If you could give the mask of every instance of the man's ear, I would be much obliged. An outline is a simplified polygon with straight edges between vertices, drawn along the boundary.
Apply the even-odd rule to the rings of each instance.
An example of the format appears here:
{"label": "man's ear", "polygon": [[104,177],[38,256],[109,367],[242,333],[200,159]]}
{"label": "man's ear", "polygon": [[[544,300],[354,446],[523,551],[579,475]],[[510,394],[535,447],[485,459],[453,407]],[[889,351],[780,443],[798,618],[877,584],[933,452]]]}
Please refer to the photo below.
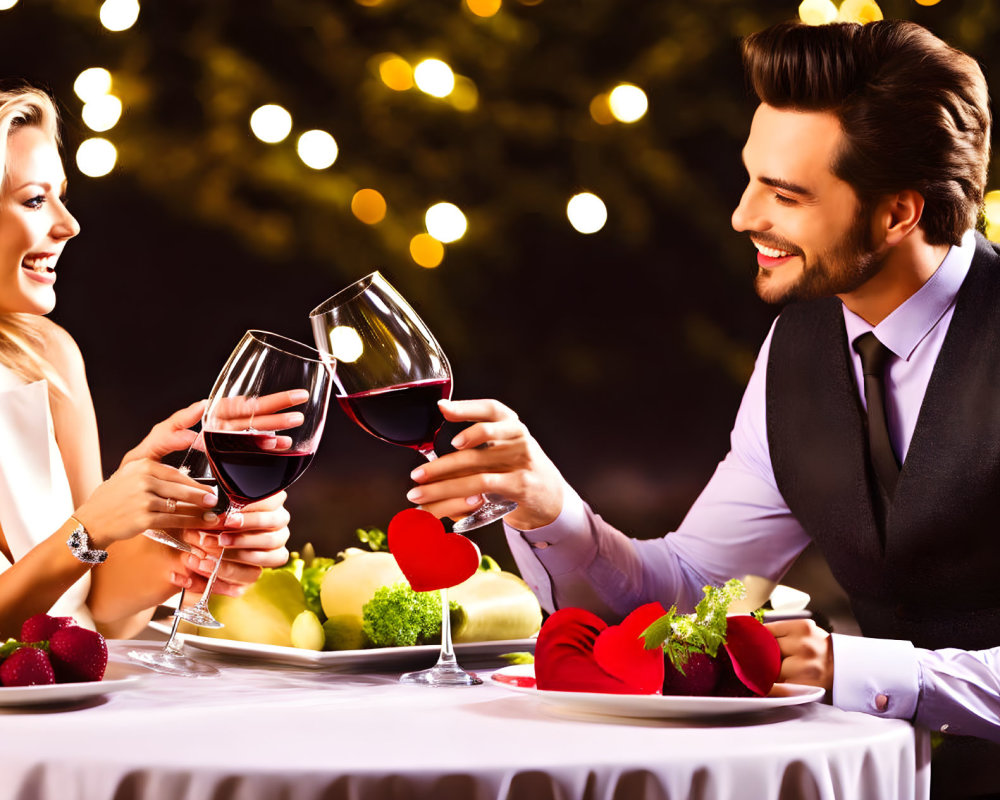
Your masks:
{"label": "man's ear", "polygon": [[918,191],[908,189],[884,197],[877,206],[874,218],[878,238],[890,246],[896,245],[914,230],[920,222],[924,206],[924,198]]}

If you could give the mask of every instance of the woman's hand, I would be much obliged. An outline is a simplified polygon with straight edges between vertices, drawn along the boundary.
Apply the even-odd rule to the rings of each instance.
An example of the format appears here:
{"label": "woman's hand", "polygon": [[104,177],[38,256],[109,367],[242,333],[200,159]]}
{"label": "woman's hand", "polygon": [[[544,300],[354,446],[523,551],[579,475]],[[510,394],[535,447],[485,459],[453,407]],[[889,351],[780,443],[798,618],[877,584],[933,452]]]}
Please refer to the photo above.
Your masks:
{"label": "woman's hand", "polygon": [[288,524],[290,516],[284,505],[287,496],[284,491],[273,496],[247,506],[242,511],[219,516],[214,522],[202,522],[200,530],[191,529],[179,532],[184,541],[196,548],[198,552],[182,559],[185,569],[173,577],[176,586],[197,591],[203,590],[221,547],[226,549],[213,592],[233,596],[241,594],[259,577],[263,568],[281,567],[290,557],[286,546],[289,536]]}
{"label": "woman's hand", "polygon": [[137,446],[125,454],[121,462],[121,467],[135,460],[146,459],[158,461],[171,452],[185,450],[191,446],[199,435],[190,428],[200,421],[207,405],[207,400],[200,400],[176,412],[165,420],[156,424]]}
{"label": "woman's hand", "polygon": [[436,515],[458,519],[474,511],[482,502],[482,493],[489,492],[518,503],[518,508],[505,517],[506,522],[521,530],[530,530],[553,522],[561,511],[564,481],[559,472],[512,410],[495,400],[442,401],[438,405],[448,421],[473,423],[454,438],[451,443],[457,450],[417,468],[410,475],[419,484],[407,494],[407,499]]}
{"label": "woman's hand", "polygon": [[127,462],[107,480],[98,486],[89,498],[74,512],[74,516],[84,525],[94,546],[103,549],[115,541],[129,538],[151,528],[183,528],[202,523],[203,514],[217,502],[217,497],[195,481],[175,468],[147,458],[141,458]]}

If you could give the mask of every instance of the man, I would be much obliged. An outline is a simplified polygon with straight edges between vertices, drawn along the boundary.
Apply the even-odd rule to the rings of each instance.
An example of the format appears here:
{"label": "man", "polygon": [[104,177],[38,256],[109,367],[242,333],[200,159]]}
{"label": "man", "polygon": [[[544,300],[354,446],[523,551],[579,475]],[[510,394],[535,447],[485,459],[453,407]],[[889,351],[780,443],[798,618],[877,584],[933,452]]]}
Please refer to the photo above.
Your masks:
{"label": "man", "polygon": [[476,422],[456,437],[457,452],[416,469],[409,499],[442,516],[462,517],[478,504],[480,491],[498,492],[520,504],[505,520],[512,554],[547,609],[580,604],[616,620],[647,600],[691,607],[705,584],[753,573],[777,580],[810,540],[816,542],[849,596],[864,637],[829,635],[810,622],[774,623],[783,655],[782,680],[825,686],[839,707],[908,720],[949,734],[934,763],[935,792],[957,794],[1000,792],[1000,743],[1000,536],[995,535],[1000,503],[1000,250],[973,232],[982,205],[988,165],[991,124],[986,83],[977,63],[911,22],[884,21],[811,27],[785,23],[749,37],[743,45],[745,66],[760,102],[742,155],[750,180],[731,221],[758,249],[757,294],[785,307],[765,341],[736,420],[729,453],[677,531],[653,542],[632,540],[610,527],[581,501],[510,410],[490,400],[442,403],[448,420]]}

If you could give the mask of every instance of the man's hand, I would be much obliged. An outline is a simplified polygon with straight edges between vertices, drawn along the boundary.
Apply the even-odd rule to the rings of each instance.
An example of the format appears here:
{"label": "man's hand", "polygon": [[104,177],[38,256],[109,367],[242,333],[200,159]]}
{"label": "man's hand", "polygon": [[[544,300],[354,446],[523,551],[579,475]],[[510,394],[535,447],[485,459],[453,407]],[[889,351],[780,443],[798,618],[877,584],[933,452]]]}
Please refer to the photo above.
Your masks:
{"label": "man's hand", "polygon": [[495,400],[467,400],[463,401],[441,401],[439,407],[448,421],[474,423],[454,437],[452,444],[457,450],[417,468],[410,475],[419,484],[407,494],[407,499],[439,517],[462,518],[482,504],[482,493],[492,493],[518,503],[518,508],[504,519],[511,525],[524,531],[543,526],[555,520],[562,508],[563,478],[513,411]]}
{"label": "man's hand", "polygon": [[833,649],[829,634],[818,626],[811,620],[787,620],[769,623],[765,625],[776,638],[780,648],[782,659],[779,682],[797,683],[822,687],[828,692],[832,691],[834,674]]}

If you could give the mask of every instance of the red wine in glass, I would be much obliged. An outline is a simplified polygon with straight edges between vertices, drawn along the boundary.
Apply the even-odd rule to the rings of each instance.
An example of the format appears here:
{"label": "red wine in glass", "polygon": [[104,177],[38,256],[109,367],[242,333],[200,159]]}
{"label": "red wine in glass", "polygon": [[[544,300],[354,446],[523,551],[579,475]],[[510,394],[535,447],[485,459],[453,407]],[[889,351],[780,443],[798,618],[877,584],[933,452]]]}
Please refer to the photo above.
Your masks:
{"label": "red wine in glass", "polygon": [[274,449],[274,434],[245,431],[226,432],[208,430],[204,432],[206,450],[214,472],[231,503],[239,508],[256,501],[273,495],[291,485],[306,469],[312,461],[314,452],[279,451]]}
{"label": "red wine in glass", "polygon": [[438,400],[449,398],[451,393],[451,379],[432,379],[336,397],[340,406],[354,422],[374,436],[390,443],[414,449],[423,454],[433,450],[435,437],[445,421],[437,405]]}

